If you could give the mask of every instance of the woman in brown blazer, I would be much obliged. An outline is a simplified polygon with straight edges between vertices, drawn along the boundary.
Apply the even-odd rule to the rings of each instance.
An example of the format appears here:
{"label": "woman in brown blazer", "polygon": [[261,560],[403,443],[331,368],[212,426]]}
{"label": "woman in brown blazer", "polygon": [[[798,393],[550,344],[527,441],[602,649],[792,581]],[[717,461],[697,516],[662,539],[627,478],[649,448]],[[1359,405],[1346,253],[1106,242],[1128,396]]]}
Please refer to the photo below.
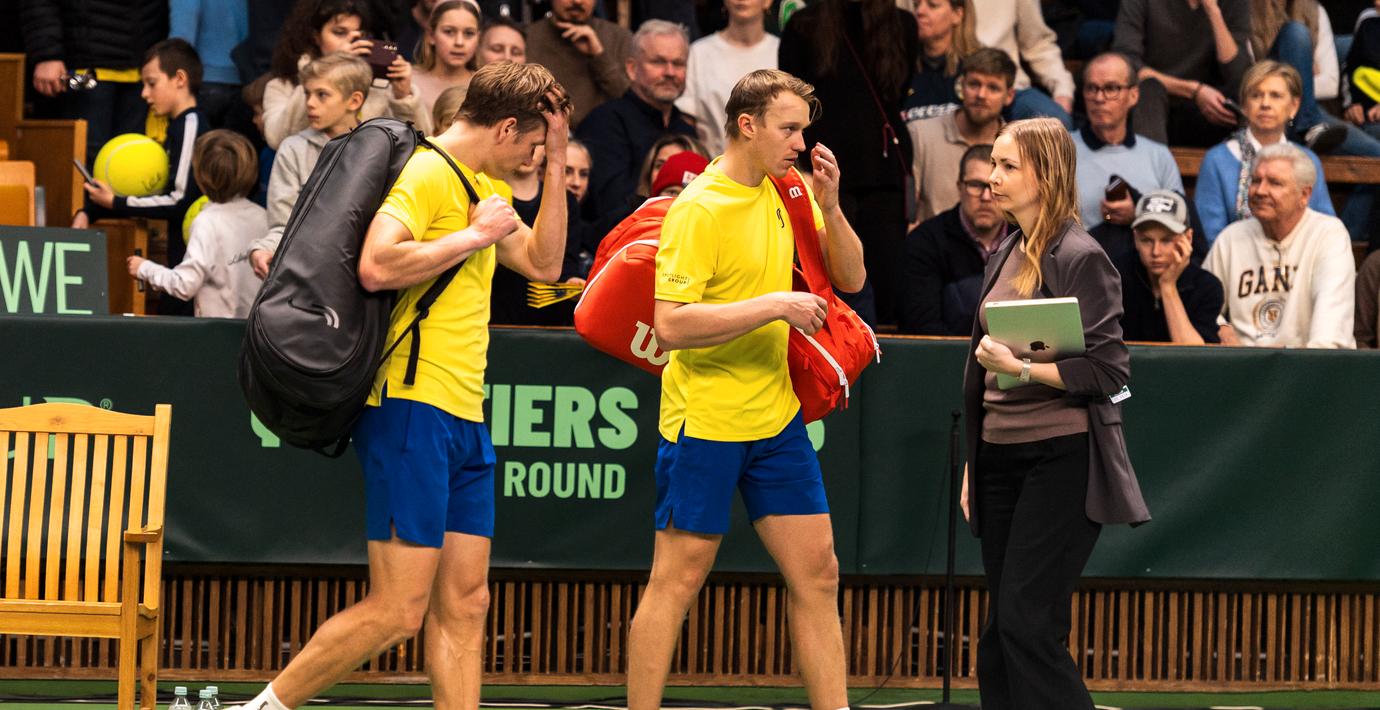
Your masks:
{"label": "woman in brown blazer", "polygon": [[[1118,395],[1129,380],[1129,356],[1119,324],[1122,309],[1119,276],[1100,246],[1078,223],[1075,147],[1067,131],[1055,118],[1014,121],[1003,128],[993,147],[990,185],[996,202],[1019,228],[988,264],[965,375],[968,463],[961,499],[972,530],[980,538],[989,594],[989,616],[979,643],[978,676],[983,710],[1015,708],[1092,709],[1091,699],[1064,641],[1069,632],[1072,593],[1104,523],[1139,523],[1150,519],[1125,451]],[[1086,351],[1050,363],[1031,363],[986,334],[985,304],[990,301],[1073,296],[1079,300]],[[996,387],[997,372],[1014,376],[1027,385],[1004,391]]]}

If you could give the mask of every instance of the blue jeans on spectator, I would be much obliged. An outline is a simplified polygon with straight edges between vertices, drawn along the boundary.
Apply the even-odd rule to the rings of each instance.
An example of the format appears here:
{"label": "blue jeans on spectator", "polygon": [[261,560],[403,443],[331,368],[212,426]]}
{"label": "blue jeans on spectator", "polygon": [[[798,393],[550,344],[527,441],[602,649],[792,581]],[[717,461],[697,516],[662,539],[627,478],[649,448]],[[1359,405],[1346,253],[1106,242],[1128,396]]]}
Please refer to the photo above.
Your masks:
{"label": "blue jeans on spectator", "polygon": [[1032,87],[1017,90],[1012,104],[1007,108],[1006,112],[1008,120],[1016,120],[1040,117],[1050,117],[1059,119],[1070,132],[1074,128],[1071,116],[1049,96],[1041,90]]}
{"label": "blue jeans on spectator", "polygon": [[1090,59],[1110,49],[1114,38],[1115,22],[1106,20],[1084,19],[1079,26],[1074,42],[1072,59]]}
{"label": "blue jeans on spectator", "polygon": [[1324,121],[1324,114],[1317,102],[1314,89],[1314,67],[1311,34],[1301,22],[1292,21],[1285,24],[1278,33],[1269,53],[1269,57],[1289,65],[1298,71],[1302,80],[1302,93],[1299,110],[1294,120],[1295,130],[1301,133]]}
{"label": "blue jeans on spectator", "polygon": [[[1354,240],[1362,241],[1368,239],[1371,227],[1377,191],[1374,185],[1359,185],[1354,187],[1339,215]],[[1347,132],[1346,140],[1332,153],[1339,155],[1347,155],[1380,158],[1380,124],[1369,124],[1365,130],[1323,114],[1328,122],[1345,125]]]}
{"label": "blue jeans on spectator", "polygon": [[63,116],[70,119],[84,119],[87,123],[86,162],[89,166],[94,160],[99,149],[114,136],[126,133],[143,133],[148,112],[148,105],[141,97],[142,84],[100,81],[91,89],[79,91],[67,90],[61,95]]}

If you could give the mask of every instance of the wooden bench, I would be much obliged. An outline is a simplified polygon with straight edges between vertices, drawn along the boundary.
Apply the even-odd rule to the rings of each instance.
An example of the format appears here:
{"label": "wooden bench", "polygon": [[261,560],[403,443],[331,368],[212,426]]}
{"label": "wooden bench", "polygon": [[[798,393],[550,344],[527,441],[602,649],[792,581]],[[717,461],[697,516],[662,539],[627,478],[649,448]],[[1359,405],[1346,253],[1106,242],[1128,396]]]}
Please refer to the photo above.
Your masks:
{"label": "wooden bench", "polygon": [[4,555],[0,591],[0,634],[118,638],[118,708],[132,710],[137,677],[143,710],[155,709],[159,650],[163,526],[171,405],[158,404],[152,416],[123,414],[78,404],[48,403],[0,410],[0,489],[0,502],[8,501],[0,534]]}
{"label": "wooden bench", "polygon": [[[1326,182],[1330,184],[1353,185],[1380,184],[1380,159],[1355,156],[1328,156],[1320,156]],[[1199,173],[1202,162],[1207,150],[1199,148],[1171,147],[1171,152],[1177,162],[1181,175],[1186,178],[1196,177]]]}
{"label": "wooden bench", "polygon": [[[1323,168],[1325,180],[1328,184],[1338,215],[1345,198],[1342,196],[1355,186],[1380,184],[1380,159],[1355,156],[1329,156],[1319,156]],[[1201,148],[1171,147],[1171,152],[1185,181],[1185,187],[1190,197],[1193,193],[1192,185],[1200,171],[1202,162],[1207,151]],[[1367,241],[1352,241],[1353,254],[1358,268],[1365,258],[1368,245]],[[1342,190],[1334,190],[1331,186],[1340,186]]]}

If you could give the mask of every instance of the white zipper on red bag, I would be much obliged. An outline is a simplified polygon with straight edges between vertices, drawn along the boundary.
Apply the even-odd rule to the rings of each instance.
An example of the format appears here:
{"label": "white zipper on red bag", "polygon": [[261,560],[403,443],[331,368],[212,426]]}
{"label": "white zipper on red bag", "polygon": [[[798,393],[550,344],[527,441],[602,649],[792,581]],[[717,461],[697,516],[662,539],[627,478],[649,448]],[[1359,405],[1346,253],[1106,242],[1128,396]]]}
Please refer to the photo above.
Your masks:
{"label": "white zipper on red bag", "polygon": [[874,347],[875,357],[875,362],[880,363],[881,357],[881,353],[879,343],[872,328],[864,321],[859,317],[854,314],[860,324],[861,324],[868,334]]}
{"label": "white zipper on red bag", "polygon": [[846,401],[850,396],[850,388],[845,371],[829,351],[815,339],[798,328],[797,329],[801,334],[824,358],[829,365],[833,368],[837,375],[839,380],[839,384],[844,390]]}
{"label": "white zipper on red bag", "polygon": [[637,245],[646,245],[659,246],[659,239],[645,239],[643,240],[636,240],[628,243],[619,248],[605,263],[599,272],[591,277],[586,284],[575,306],[575,310],[578,310],[590,288],[606,271],[609,266],[618,256],[631,247]]}

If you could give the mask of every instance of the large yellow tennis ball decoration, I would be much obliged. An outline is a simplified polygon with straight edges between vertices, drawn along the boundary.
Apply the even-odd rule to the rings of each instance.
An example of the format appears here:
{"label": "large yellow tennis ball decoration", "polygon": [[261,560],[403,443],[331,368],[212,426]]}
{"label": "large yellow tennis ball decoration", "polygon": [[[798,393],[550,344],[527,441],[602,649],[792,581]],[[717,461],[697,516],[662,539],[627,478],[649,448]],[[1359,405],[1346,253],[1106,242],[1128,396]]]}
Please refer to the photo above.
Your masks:
{"label": "large yellow tennis ball decoration", "polygon": [[103,146],[98,153],[92,171],[95,178],[108,184],[118,196],[146,196],[161,193],[168,180],[169,165],[167,155],[161,145],[143,134],[129,133],[114,137]]}
{"label": "large yellow tennis ball decoration", "polygon": [[202,195],[190,205],[185,214],[182,224],[182,232],[184,241],[189,241],[191,236],[191,226],[194,220],[209,202],[209,196]]}

